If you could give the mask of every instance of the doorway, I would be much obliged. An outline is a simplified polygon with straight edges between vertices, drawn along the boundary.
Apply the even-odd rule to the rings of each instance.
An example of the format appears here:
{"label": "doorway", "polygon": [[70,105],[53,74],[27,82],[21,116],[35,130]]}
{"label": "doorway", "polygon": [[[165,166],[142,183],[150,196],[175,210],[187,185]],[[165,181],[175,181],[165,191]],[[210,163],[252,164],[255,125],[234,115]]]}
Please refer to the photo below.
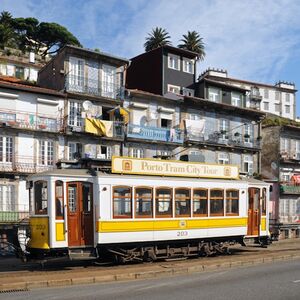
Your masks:
{"label": "doorway", "polygon": [[260,209],[259,211],[260,203],[260,189],[256,188],[249,188],[248,191],[248,226],[247,235],[257,235],[259,234],[260,216]]}

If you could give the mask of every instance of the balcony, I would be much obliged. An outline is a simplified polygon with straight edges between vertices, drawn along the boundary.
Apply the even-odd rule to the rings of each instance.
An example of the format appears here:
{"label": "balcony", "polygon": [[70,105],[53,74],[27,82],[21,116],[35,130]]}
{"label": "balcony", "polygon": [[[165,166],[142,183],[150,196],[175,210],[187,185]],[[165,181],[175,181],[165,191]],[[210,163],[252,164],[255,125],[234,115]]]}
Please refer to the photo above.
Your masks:
{"label": "balcony", "polygon": [[111,82],[98,80],[96,79],[92,79],[82,76],[76,76],[70,74],[66,76],[65,84],[65,88],[68,92],[72,92],[85,94],[89,95],[115,99],[124,99],[124,88],[120,86],[120,84],[115,83]]}
{"label": "balcony", "polygon": [[292,182],[287,182],[289,183],[284,183],[280,184],[280,193],[283,194],[290,194],[295,195],[299,194],[300,196],[300,185],[296,185],[296,184]]}
{"label": "balcony", "polygon": [[280,157],[281,161],[289,163],[298,163],[299,160],[300,162],[300,153],[292,153],[288,151],[281,151],[280,153]]}
{"label": "balcony", "polygon": [[7,127],[23,129],[42,131],[49,132],[57,132],[61,130],[62,124],[62,120],[32,113],[28,113],[16,111],[14,113],[8,112],[4,110],[0,110],[0,123],[3,127]]}
{"label": "balcony", "polygon": [[13,173],[30,174],[37,173],[45,171],[54,169],[55,165],[54,164],[50,165],[42,165],[36,162],[37,161],[33,158],[35,157],[23,156],[7,156],[6,159],[8,161],[0,161],[0,172],[8,172]]}
{"label": "balcony", "polygon": [[1,208],[0,206],[0,223],[14,223],[18,222],[18,223],[25,220],[29,217],[29,209],[28,205],[13,205],[3,204]]}
{"label": "balcony", "polygon": [[179,129],[173,129],[161,128],[146,126],[142,126],[131,124],[129,124],[127,128],[127,137],[130,138],[140,139],[147,140],[155,141],[168,142],[182,144],[183,142],[183,135],[181,130]]}
{"label": "balcony", "polygon": [[[105,135],[100,135],[103,137],[108,137],[122,139],[124,138],[124,122],[114,121],[110,121],[112,122],[112,126],[108,133]],[[77,125],[72,125],[68,124],[66,128],[65,132],[69,134],[80,133],[86,133],[85,126],[83,125],[75,126]],[[82,119],[80,123],[82,124],[84,123],[84,119]],[[105,121],[107,120],[102,120]]]}

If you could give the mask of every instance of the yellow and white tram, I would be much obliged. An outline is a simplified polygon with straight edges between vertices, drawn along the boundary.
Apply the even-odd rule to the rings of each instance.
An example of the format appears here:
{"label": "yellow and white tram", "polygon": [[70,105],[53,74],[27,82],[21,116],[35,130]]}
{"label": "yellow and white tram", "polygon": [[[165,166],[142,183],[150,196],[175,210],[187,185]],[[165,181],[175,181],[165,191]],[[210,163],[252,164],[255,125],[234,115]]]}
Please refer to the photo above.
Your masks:
{"label": "yellow and white tram", "polygon": [[123,262],[134,260],[138,261],[185,256],[208,255],[226,251],[228,242],[243,243],[245,238],[252,238],[256,242],[264,245],[269,243],[268,213],[269,185],[261,181],[237,179],[236,171],[233,166],[212,165],[154,160],[133,159],[116,157],[113,160],[113,171],[121,174],[104,173],[83,169],[59,169],[33,175],[30,179],[30,189],[32,213],[30,219],[30,239],[26,247],[31,256],[42,258],[63,256],[78,257],[86,256],[100,258],[109,256]]}

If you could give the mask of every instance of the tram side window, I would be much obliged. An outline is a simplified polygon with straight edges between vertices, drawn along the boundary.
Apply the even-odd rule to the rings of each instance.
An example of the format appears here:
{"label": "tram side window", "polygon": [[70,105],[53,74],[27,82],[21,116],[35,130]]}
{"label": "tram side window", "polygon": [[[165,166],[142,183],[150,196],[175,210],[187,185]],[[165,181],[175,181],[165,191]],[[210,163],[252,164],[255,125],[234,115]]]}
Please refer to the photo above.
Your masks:
{"label": "tram side window", "polygon": [[63,211],[64,205],[63,188],[63,182],[61,181],[56,181],[55,184],[55,199],[56,215],[56,219],[63,219]]}
{"label": "tram side window", "polygon": [[38,181],[34,183],[34,196],[35,206],[34,204],[35,210],[35,214],[38,215],[46,215],[47,213],[48,201],[47,186],[47,182],[45,181]]}
{"label": "tram side window", "polygon": [[152,218],[153,216],[153,212],[152,208],[153,206],[153,202],[152,198],[153,198],[152,188],[144,187],[139,187],[135,188],[135,216],[138,218]]}
{"label": "tram side window", "polygon": [[131,187],[125,186],[121,186],[117,187],[113,187],[113,217],[116,218],[131,218],[132,216],[132,198]]}
{"label": "tram side window", "polygon": [[266,199],[267,195],[267,191],[266,188],[263,188],[262,191],[262,215],[266,215],[266,205],[267,197]]}
{"label": "tram side window", "polygon": [[208,190],[204,189],[195,189],[193,193],[193,215],[197,217],[201,216],[204,217],[208,215]]}
{"label": "tram side window", "polygon": [[232,216],[235,215],[239,215],[239,190],[227,190],[226,193],[226,215]]}
{"label": "tram side window", "polygon": [[175,217],[187,217],[191,216],[191,208],[190,201],[191,203],[190,190],[188,189],[177,188],[179,189],[175,189]]}
{"label": "tram side window", "polygon": [[210,191],[210,215],[213,216],[223,216],[224,214],[224,192],[223,190],[213,189],[211,190]]}
{"label": "tram side window", "polygon": [[172,217],[172,189],[168,188],[157,188],[156,191],[156,217]]}

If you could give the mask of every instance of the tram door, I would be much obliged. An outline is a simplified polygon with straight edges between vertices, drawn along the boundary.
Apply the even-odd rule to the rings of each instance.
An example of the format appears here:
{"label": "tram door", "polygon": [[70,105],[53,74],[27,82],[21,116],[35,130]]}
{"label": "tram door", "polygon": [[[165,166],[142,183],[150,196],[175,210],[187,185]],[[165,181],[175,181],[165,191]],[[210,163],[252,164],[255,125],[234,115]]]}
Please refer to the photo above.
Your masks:
{"label": "tram door", "polygon": [[68,222],[68,234],[69,246],[92,246],[93,244],[94,229],[93,226],[93,197],[92,184],[84,182],[72,182],[67,184],[67,200]]}
{"label": "tram door", "polygon": [[259,220],[260,214],[259,209],[260,189],[256,188],[249,188],[248,191],[248,202],[249,200],[248,207],[248,226],[247,235],[258,235],[259,231],[259,224],[260,224]]}

